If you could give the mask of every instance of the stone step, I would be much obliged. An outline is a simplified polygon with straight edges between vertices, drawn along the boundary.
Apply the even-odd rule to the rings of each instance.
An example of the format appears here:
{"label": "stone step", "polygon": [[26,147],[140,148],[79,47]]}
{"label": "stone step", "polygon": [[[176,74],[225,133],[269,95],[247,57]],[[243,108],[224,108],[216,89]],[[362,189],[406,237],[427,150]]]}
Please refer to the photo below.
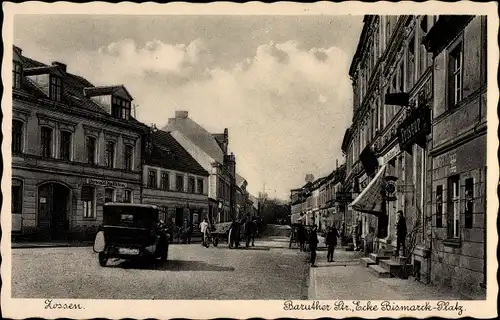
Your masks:
{"label": "stone step", "polygon": [[380,264],[378,263],[382,260],[390,259],[390,256],[388,255],[383,255],[374,253],[370,253],[372,254],[369,254],[369,258],[374,261],[375,261],[376,264]]}
{"label": "stone step", "polygon": [[400,264],[410,264],[408,263],[412,260],[409,258],[407,258],[403,256],[393,256],[395,255],[391,256],[391,260],[392,260]]}
{"label": "stone step", "polygon": [[385,269],[389,271],[391,275],[396,277],[403,278],[407,278],[407,276],[411,274],[413,270],[413,266],[410,264],[403,265],[405,264],[399,262],[392,259],[388,259],[390,260],[381,260],[380,262],[380,266]]}
{"label": "stone step", "polygon": [[371,265],[375,265],[376,263],[376,262],[368,257],[365,257],[360,259],[360,263],[365,267],[369,267]]}
{"label": "stone step", "polygon": [[375,274],[378,278],[387,278],[391,277],[391,275],[389,271],[379,266],[380,265],[373,264],[368,267],[368,269],[371,273]]}

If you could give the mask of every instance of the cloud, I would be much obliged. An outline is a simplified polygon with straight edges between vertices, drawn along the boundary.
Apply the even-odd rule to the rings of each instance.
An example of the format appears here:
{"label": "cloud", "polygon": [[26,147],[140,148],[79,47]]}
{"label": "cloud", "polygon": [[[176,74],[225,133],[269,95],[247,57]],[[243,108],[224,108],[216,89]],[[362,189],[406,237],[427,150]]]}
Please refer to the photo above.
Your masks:
{"label": "cloud", "polygon": [[351,121],[352,91],[348,74],[350,58],[344,51],[336,47],[305,49],[297,41],[273,42],[260,45],[244,59],[228,67],[216,66],[213,59],[222,53],[211,51],[204,41],[197,39],[186,44],[169,44],[155,39],[140,45],[131,40],[113,42],[97,51],[91,52],[80,51],[66,59],[69,71],[82,75],[95,84],[125,84],[140,106],[137,110],[138,119],[148,124],[155,123],[161,128],[174,114],[174,110],[188,110],[191,118],[212,132],[222,132],[226,126],[229,130],[229,147],[237,156],[237,171],[248,180],[250,193],[257,194],[266,182],[266,189],[277,191],[269,196],[289,197],[289,189],[303,185],[305,173],[313,173],[315,177],[327,174],[334,168],[336,158],[341,159],[340,145],[345,130]]}

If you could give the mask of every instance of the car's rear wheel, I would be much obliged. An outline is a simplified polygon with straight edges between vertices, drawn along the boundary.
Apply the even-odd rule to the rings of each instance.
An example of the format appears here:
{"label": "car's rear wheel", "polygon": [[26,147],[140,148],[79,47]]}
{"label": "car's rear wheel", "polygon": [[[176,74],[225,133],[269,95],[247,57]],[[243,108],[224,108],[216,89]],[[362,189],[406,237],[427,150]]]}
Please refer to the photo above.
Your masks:
{"label": "car's rear wheel", "polygon": [[108,259],[107,255],[102,252],[101,251],[98,255],[98,258],[100,266],[105,267],[107,263]]}

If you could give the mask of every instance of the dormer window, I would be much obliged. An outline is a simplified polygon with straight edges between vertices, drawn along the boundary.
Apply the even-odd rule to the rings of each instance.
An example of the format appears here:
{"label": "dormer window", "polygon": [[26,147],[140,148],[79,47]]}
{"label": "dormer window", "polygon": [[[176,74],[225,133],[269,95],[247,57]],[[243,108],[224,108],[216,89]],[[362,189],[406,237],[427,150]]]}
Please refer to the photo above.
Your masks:
{"label": "dormer window", "polygon": [[62,91],[62,78],[58,76],[52,75],[50,77],[50,99],[56,101],[61,101]]}
{"label": "dormer window", "polygon": [[13,88],[17,88],[15,89],[21,88],[22,67],[18,61],[13,61],[13,84],[12,82]]}
{"label": "dormer window", "polygon": [[113,117],[128,120],[130,119],[130,101],[114,96],[112,97],[112,101],[111,112]]}

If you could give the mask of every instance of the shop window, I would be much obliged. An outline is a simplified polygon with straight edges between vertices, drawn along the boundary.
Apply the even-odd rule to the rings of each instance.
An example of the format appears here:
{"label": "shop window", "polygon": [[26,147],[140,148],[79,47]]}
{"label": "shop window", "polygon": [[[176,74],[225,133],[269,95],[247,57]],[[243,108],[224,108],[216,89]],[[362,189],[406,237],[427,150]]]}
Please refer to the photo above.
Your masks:
{"label": "shop window", "polygon": [[124,190],[123,202],[126,203],[132,203],[133,195],[131,190]]}
{"label": "shop window", "polygon": [[448,178],[448,209],[447,228],[448,238],[459,238],[460,226],[460,185],[459,187],[460,180],[458,175]]}
{"label": "shop window", "polygon": [[164,190],[169,190],[169,176],[168,172],[162,172],[161,175],[161,189]]}
{"label": "shop window", "polygon": [[96,146],[97,146],[96,142],[96,138],[89,136],[87,136],[86,141],[86,147],[87,159],[87,163],[91,164],[95,164],[96,162],[96,158],[97,150]]}
{"label": "shop window", "polygon": [[197,193],[202,194],[203,194],[204,184],[204,183],[203,179],[198,179],[197,192]]}
{"label": "shop window", "polygon": [[115,152],[115,142],[111,141],[108,141],[106,144],[106,162],[105,164],[107,168],[114,168]]}
{"label": "shop window", "polygon": [[12,214],[22,214],[23,200],[23,183],[22,181],[17,179],[13,179],[12,181],[11,196]]}
{"label": "shop window", "polygon": [[438,228],[442,228],[443,224],[442,225],[443,217],[443,186],[439,184],[436,188],[436,227]]}
{"label": "shop window", "polygon": [[457,44],[453,49],[449,51],[448,62],[448,86],[447,84],[448,91],[449,107],[453,107],[457,105],[462,99],[462,74],[463,52],[461,44]]}
{"label": "shop window", "polygon": [[13,61],[13,83],[12,81],[13,88],[21,88],[21,86],[22,80],[21,82],[22,76],[22,67],[20,63],[16,61]]}
{"label": "shop window", "polygon": [[13,120],[12,125],[12,153],[22,153],[23,151],[24,128],[24,123],[21,121],[17,120]]}
{"label": "shop window", "polygon": [[60,150],[60,159],[64,160],[69,161],[71,156],[71,145],[72,133],[70,132],[65,131],[61,131]]}
{"label": "shop window", "polygon": [[133,150],[133,147],[130,145],[125,145],[124,150],[124,170],[129,172],[132,171]]}
{"label": "shop window", "polygon": [[52,156],[52,145],[53,137],[52,139],[53,130],[50,128],[46,127],[42,127],[41,130],[41,156],[47,158],[51,158]]}
{"label": "shop window", "polygon": [[114,193],[115,195],[114,189],[110,188],[106,188],[105,191],[105,203],[112,202],[114,202]]}
{"label": "shop window", "polygon": [[95,188],[91,186],[86,186],[86,185],[82,187],[81,195],[81,199],[83,203],[83,217],[86,218],[95,218],[96,216],[95,193]]}
{"label": "shop window", "polygon": [[62,91],[62,78],[57,76],[51,75],[50,78],[50,98],[55,101],[61,101]]}
{"label": "shop window", "polygon": [[191,193],[195,193],[195,179],[196,178],[190,177],[188,179],[188,192]]}
{"label": "shop window", "polygon": [[473,227],[473,216],[474,194],[474,186],[473,179],[469,178],[465,180],[465,208],[464,227],[469,229]]}
{"label": "shop window", "polygon": [[148,170],[148,181],[147,186],[150,188],[157,188],[157,184],[156,177],[157,173],[156,170]]}
{"label": "shop window", "polygon": [[181,192],[185,191],[184,190],[184,177],[181,175],[177,175],[176,178],[176,191]]}

